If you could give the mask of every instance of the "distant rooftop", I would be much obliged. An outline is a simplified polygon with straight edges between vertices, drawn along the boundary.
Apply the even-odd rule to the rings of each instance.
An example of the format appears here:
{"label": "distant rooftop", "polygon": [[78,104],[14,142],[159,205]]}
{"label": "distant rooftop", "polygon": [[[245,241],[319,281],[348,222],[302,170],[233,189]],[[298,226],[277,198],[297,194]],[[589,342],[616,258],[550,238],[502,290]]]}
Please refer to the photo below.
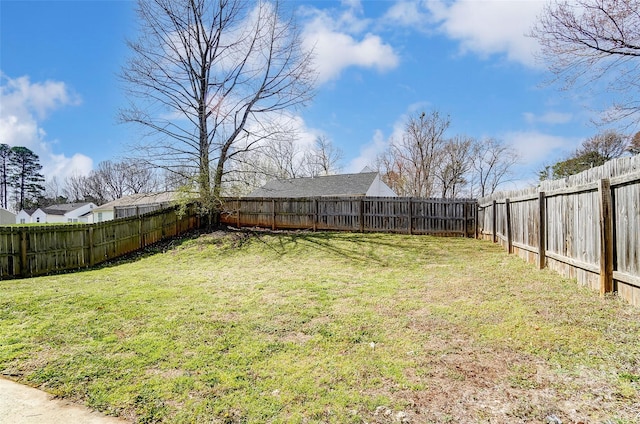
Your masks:
{"label": "distant rooftop", "polygon": [[364,172],[363,173],[332,175],[327,176],[309,177],[289,179],[278,179],[270,181],[262,187],[257,189],[250,193],[247,197],[283,197],[287,198],[316,197],[365,196],[378,174],[377,172]]}
{"label": "distant rooftop", "polygon": [[[81,202],[83,203],[78,203],[56,204],[41,208],[42,211],[49,215],[63,215],[69,212],[87,205],[92,202]],[[29,214],[32,215],[32,213]]]}
{"label": "distant rooftop", "polygon": [[175,201],[177,197],[177,192],[173,191],[168,192],[152,193],[141,193],[125,196],[102,205],[94,209],[94,211],[111,210],[116,207],[138,206],[162,203],[169,203]]}

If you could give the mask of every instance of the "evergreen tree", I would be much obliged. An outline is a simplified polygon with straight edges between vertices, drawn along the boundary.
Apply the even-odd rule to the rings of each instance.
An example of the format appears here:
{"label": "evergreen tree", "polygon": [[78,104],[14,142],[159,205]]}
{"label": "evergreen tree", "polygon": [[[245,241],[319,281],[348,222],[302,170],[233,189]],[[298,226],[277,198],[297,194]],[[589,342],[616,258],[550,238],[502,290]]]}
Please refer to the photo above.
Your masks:
{"label": "evergreen tree", "polygon": [[24,209],[26,202],[30,199],[36,199],[41,196],[45,189],[43,185],[44,177],[40,172],[42,168],[39,162],[39,158],[36,154],[26,147],[17,146],[11,148],[9,158],[9,181],[10,185],[14,190],[17,210]]}
{"label": "evergreen tree", "polygon": [[0,207],[7,209],[9,208],[8,199],[9,177],[9,161],[10,153],[11,149],[9,145],[5,144],[0,144]]}

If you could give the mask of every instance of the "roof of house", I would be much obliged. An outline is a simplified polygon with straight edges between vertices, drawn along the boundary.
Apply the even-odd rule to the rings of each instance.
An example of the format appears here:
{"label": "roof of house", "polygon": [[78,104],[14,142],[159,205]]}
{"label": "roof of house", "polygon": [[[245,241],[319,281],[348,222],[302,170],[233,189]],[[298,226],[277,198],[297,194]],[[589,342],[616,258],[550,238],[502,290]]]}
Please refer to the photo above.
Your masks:
{"label": "roof of house", "polygon": [[87,205],[91,204],[91,202],[84,202],[80,203],[73,203],[50,205],[46,207],[39,208],[48,215],[64,215],[69,212],[80,208]]}
{"label": "roof of house", "polygon": [[175,201],[177,198],[177,192],[173,191],[167,191],[169,192],[151,193],[141,193],[124,196],[123,197],[112,201],[93,209],[94,212],[99,211],[112,210],[116,207],[138,206],[162,203],[169,203]]}
{"label": "roof of house", "polygon": [[287,179],[273,180],[250,193],[247,197],[286,197],[290,198],[301,197],[356,196],[365,196],[378,174],[377,172],[365,172],[361,173]]}

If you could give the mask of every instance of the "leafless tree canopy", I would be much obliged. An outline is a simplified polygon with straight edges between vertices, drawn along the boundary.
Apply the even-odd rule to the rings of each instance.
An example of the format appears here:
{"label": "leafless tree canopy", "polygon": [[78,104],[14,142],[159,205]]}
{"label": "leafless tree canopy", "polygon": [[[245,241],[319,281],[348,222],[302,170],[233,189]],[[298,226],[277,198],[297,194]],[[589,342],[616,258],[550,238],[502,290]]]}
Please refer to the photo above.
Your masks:
{"label": "leafless tree canopy", "polygon": [[67,178],[64,183],[63,194],[70,201],[92,201],[98,204],[102,204],[131,194],[155,192],[159,189],[158,179],[153,169],[148,166],[143,162],[132,160],[126,160],[121,162],[105,161],[99,163],[96,169],[87,176],[79,175],[73,175]]}
{"label": "leafless tree canopy", "polygon": [[539,172],[540,180],[563,178],[582,172],[595,166],[599,166],[612,159],[621,157],[628,152],[633,153],[633,148],[629,136],[613,130],[607,130],[591,137],[583,141],[581,146],[565,159],[561,160],[550,166],[546,166]]}
{"label": "leafless tree canopy", "polygon": [[302,145],[292,138],[279,140],[237,156],[230,170],[225,176],[225,195],[235,196],[246,195],[254,189],[263,185],[268,181],[274,179],[285,179],[303,177],[310,177],[335,174],[341,170],[342,151],[333,145],[332,141],[327,137],[323,135],[316,138],[312,147]]}
{"label": "leafless tree canopy", "polygon": [[605,162],[606,161],[623,156],[628,148],[629,142],[628,136],[625,135],[613,130],[608,130],[597,134],[584,141],[579,149],[577,150],[575,155],[578,156],[594,152],[601,156]]}
{"label": "leafless tree canopy", "polygon": [[393,140],[388,150],[377,158],[377,167],[382,176],[383,181],[398,194],[404,196],[424,197],[441,196],[445,198],[466,197],[481,197],[492,193],[503,183],[509,181],[512,170],[518,159],[516,152],[510,147],[495,139],[477,139],[458,135],[448,139],[445,135],[451,121],[436,111],[428,113],[419,113],[408,118],[401,140]]}
{"label": "leafless tree canopy", "polygon": [[321,135],[316,138],[313,148],[305,153],[302,165],[303,173],[307,176],[315,177],[316,176],[323,176],[335,174],[341,170],[340,162],[343,157],[343,151],[338,147],[334,146],[332,142],[328,137]]}
{"label": "leafless tree canopy", "polygon": [[400,139],[392,140],[389,150],[378,159],[378,167],[382,172],[384,181],[397,193],[417,197],[432,197],[434,192],[436,168],[445,140],[444,134],[450,124],[449,116],[442,116],[439,111],[435,110],[428,113],[422,112],[410,116],[406,122],[404,131]]}
{"label": "leafless tree canopy", "polygon": [[615,104],[602,115],[605,121],[630,119],[631,123],[637,125],[640,121],[640,0],[572,0],[549,3],[531,33],[542,45],[542,57],[556,77],[565,83],[564,89],[576,86],[585,87],[590,89],[597,85],[615,96]]}
{"label": "leafless tree canopy", "polygon": [[459,195],[460,189],[469,183],[469,172],[472,167],[474,139],[463,136],[457,136],[446,141],[440,154],[440,158],[436,168],[436,176],[440,184],[442,198],[454,198]]}
{"label": "leafless tree canopy", "polygon": [[486,138],[476,142],[473,148],[472,157],[473,181],[474,187],[472,191],[477,197],[483,197],[494,193],[500,185],[510,179],[513,168],[517,163],[519,158],[516,152],[510,147],[506,145],[499,140],[492,138]]}
{"label": "leafless tree canopy", "polygon": [[138,147],[141,154],[152,164],[195,178],[202,202],[220,195],[227,164],[240,154],[288,135],[291,130],[285,119],[287,109],[303,105],[311,96],[315,75],[311,66],[311,54],[302,48],[300,34],[293,21],[279,2],[236,0],[138,0],[138,16],[142,31],[139,39],[128,44],[133,55],[121,74],[132,102],[129,107],[121,111],[121,121],[137,123],[147,130],[145,139]]}
{"label": "leafless tree canopy", "polygon": [[631,139],[630,146],[629,144],[628,150],[630,153],[636,155],[636,154],[640,154],[640,131],[638,131]]}

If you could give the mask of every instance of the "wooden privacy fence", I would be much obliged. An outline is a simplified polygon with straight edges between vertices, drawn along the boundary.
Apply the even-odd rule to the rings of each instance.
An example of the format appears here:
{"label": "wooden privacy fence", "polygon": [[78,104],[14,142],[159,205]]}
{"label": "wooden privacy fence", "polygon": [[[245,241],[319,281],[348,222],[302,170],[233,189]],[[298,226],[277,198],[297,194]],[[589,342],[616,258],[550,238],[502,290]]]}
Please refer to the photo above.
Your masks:
{"label": "wooden privacy fence", "polygon": [[373,232],[392,232],[412,234],[428,234],[446,236],[474,237],[476,230],[476,200],[456,199],[434,199],[359,197],[320,197],[316,198],[228,198],[223,201],[222,223],[238,227],[262,227],[274,229],[298,229]]}
{"label": "wooden privacy fence", "polygon": [[169,208],[172,204],[168,202],[164,202],[160,203],[147,204],[135,206],[118,206],[114,207],[114,219],[125,218],[137,216],[145,214],[159,210]]}
{"label": "wooden privacy fence", "polygon": [[565,276],[577,279],[579,283],[597,289],[602,293],[615,292],[633,305],[640,306],[640,155],[634,157],[617,159],[604,165],[558,181],[545,181],[537,188],[519,191],[497,193],[479,200],[479,236],[500,243],[511,253],[515,253],[529,261],[537,263],[540,268],[547,266]]}
{"label": "wooden privacy fence", "polygon": [[166,209],[131,218],[120,219],[92,224],[30,226],[16,226],[0,227],[0,279],[37,276],[59,271],[92,266],[143,248],[168,237],[178,235],[200,226],[200,220],[192,207],[181,217],[177,212],[177,208]]}

